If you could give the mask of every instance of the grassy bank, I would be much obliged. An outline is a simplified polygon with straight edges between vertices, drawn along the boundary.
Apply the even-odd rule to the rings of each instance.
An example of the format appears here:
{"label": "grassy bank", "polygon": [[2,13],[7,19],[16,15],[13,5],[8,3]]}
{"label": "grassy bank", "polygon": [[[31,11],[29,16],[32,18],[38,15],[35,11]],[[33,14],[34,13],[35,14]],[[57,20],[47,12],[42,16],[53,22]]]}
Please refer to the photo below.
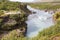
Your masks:
{"label": "grassy bank", "polygon": [[49,28],[42,30],[44,31],[39,32],[39,35],[31,40],[60,40],[60,12],[58,12],[54,14],[54,19],[56,20],[56,24],[52,26]]}
{"label": "grassy bank", "polygon": [[[18,4],[21,4],[17,2],[12,2],[5,0],[1,0],[0,4],[0,38],[1,36],[0,40],[28,40],[26,37],[27,26],[25,22],[27,19],[27,14],[24,13],[30,13],[30,12],[26,7],[26,5],[20,5],[20,9]],[[38,33],[37,37],[32,38],[31,40],[52,40],[52,38],[55,38],[57,36],[59,39],[60,40],[60,38],[59,35],[60,37],[60,12],[56,12],[58,13],[55,13],[54,18],[56,20],[56,24],[52,26],[49,28],[42,30],[44,31],[39,32],[39,35]],[[46,3],[43,3],[39,4],[28,4],[34,8],[42,9],[45,10],[45,9],[50,10],[56,10],[60,8],[60,4],[56,5],[58,4]],[[15,11],[16,9],[17,11],[20,10],[21,12],[21,14],[14,14],[12,15],[13,14],[9,15],[3,16],[1,18],[1,15],[5,14],[2,12],[5,11]],[[6,31],[7,31],[7,32],[6,33]]]}
{"label": "grassy bank", "polygon": [[[37,36],[38,37],[35,37],[29,40],[52,40],[56,39],[56,40],[60,40],[60,20],[58,20],[57,20],[55,25],[54,25],[49,28],[45,29],[40,32],[39,33]],[[27,40],[27,38],[19,37],[17,37],[15,32],[17,31],[15,29],[13,33],[13,31],[10,33],[9,33],[8,37],[6,34],[4,37],[3,36],[1,40],[4,40],[2,39],[6,40],[10,39],[11,40]],[[60,16],[57,17],[57,14],[60,15],[59,11],[58,13],[55,14],[57,18],[55,19],[59,18],[58,19],[60,18]],[[13,34],[13,35],[12,36],[12,34]],[[9,37],[9,35],[10,35],[10,36]],[[57,38],[57,37],[58,37],[59,38]]]}
{"label": "grassy bank", "polygon": [[55,10],[60,8],[60,3],[38,3],[36,4],[30,4],[31,7],[44,10],[44,9],[51,10]]}

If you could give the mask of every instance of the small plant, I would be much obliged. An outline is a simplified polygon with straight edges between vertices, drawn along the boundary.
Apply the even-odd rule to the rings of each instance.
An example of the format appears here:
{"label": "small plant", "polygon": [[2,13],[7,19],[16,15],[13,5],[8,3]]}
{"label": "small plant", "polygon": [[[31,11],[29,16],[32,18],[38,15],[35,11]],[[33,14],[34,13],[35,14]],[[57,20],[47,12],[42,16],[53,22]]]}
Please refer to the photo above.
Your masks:
{"label": "small plant", "polygon": [[4,14],[4,11],[0,10],[0,16]]}

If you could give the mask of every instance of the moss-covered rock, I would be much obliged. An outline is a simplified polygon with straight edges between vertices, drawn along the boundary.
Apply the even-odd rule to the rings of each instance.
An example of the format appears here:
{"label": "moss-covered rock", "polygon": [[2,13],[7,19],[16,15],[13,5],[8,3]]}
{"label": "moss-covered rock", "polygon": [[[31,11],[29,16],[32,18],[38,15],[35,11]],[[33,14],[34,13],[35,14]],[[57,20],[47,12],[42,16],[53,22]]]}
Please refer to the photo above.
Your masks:
{"label": "moss-covered rock", "polygon": [[[15,32],[13,30],[16,30],[16,33],[19,33],[17,35],[19,37],[19,36],[22,37],[21,35],[26,36],[26,32],[27,32],[27,24],[25,22],[27,20],[27,17],[25,16],[25,14],[22,15],[22,14],[11,14],[11,15],[1,16],[1,18],[0,18],[0,31],[3,31],[2,33],[4,34],[4,31],[7,31],[9,32],[12,31]],[[13,36],[15,36],[13,35]],[[18,29],[18,30],[17,30]],[[13,33],[14,34],[14,33]]]}

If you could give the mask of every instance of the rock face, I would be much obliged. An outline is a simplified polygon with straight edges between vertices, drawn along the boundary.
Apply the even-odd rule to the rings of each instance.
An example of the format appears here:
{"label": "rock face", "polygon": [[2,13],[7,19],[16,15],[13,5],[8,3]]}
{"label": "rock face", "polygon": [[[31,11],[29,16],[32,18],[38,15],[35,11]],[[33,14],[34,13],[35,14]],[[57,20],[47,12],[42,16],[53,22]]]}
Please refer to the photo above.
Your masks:
{"label": "rock face", "polygon": [[27,7],[27,4],[21,3],[19,6],[19,7],[22,13],[23,11],[24,13],[24,14],[28,16],[28,15],[32,13]]}
{"label": "rock face", "polygon": [[[2,33],[2,34],[6,33],[5,34],[7,33],[5,32],[6,30],[8,34],[10,32],[13,31],[13,35],[14,33],[13,37],[15,35],[19,37],[21,37],[21,35],[26,36],[27,30],[27,25],[25,21],[27,20],[27,15],[28,17],[29,13],[32,13],[27,9],[27,5],[19,5],[19,7],[21,11],[21,13],[17,14],[9,14],[5,16],[1,16],[0,19],[0,30]],[[17,32],[17,35],[16,33],[15,34],[13,30],[15,30],[15,32]]]}
{"label": "rock face", "polygon": [[[11,15],[9,15],[1,17],[0,16],[0,21],[2,18],[2,21],[0,23],[0,31],[4,34],[5,31],[10,32],[8,31],[12,31],[16,29],[17,31],[18,33],[22,33],[22,35],[26,36],[27,28],[27,24],[25,23],[26,19],[25,15],[23,14],[24,15],[17,14],[13,15],[15,14]],[[18,29],[19,30],[17,30],[17,29]]]}

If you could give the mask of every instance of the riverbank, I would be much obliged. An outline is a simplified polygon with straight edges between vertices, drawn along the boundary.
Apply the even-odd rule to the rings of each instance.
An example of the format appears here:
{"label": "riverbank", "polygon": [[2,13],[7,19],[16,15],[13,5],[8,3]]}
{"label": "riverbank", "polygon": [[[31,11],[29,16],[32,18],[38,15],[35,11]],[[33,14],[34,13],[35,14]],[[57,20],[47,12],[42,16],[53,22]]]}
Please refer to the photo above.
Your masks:
{"label": "riverbank", "polygon": [[[60,8],[60,4],[56,5],[58,4],[53,4],[52,6],[52,2],[50,5],[49,3],[43,4],[45,3],[41,4],[40,3],[38,4],[28,4],[28,8],[27,5],[27,4],[17,2],[13,2],[5,0],[4,0],[0,2],[1,7],[0,5],[0,11],[1,11],[0,14],[1,15],[3,16],[0,16],[0,33],[1,37],[0,35],[1,39],[2,40],[30,40],[30,38],[33,38],[31,40],[49,40],[53,38],[54,35],[54,40],[57,33],[58,34],[60,35],[59,32],[60,34],[60,21],[56,22],[56,24],[54,23],[53,16],[55,11],[56,13],[57,7],[59,9]],[[56,19],[60,19],[60,13],[57,13],[56,15]],[[2,10],[6,11],[3,13],[1,10]],[[38,9],[35,9],[36,8]],[[15,11],[16,10],[18,11]]]}
{"label": "riverbank", "polygon": [[42,10],[48,10],[46,11],[51,10],[55,11],[60,8],[60,3],[57,2],[57,3],[52,2],[52,3],[47,2],[49,3],[45,2],[47,3],[39,3],[33,4],[35,3],[30,4],[31,7]]}
{"label": "riverbank", "polygon": [[[15,33],[16,37],[18,36],[18,37],[22,37],[23,34],[23,37],[26,36],[26,32],[27,32],[27,24],[25,22],[28,19],[26,18],[25,14],[21,14],[17,12],[17,13],[14,14],[14,13],[13,14],[11,12],[8,12],[8,14],[5,13],[5,15],[2,16],[0,16],[0,32],[1,34],[0,35],[1,35],[0,37],[2,38],[7,35],[9,36],[10,35],[11,37],[12,35],[10,35],[10,32],[12,32],[13,31],[14,34],[14,31],[13,30],[15,30],[15,32],[17,32],[17,34]],[[9,34],[9,35],[8,34]],[[20,35],[21,34],[21,35]],[[13,36],[14,36],[14,35]]]}

